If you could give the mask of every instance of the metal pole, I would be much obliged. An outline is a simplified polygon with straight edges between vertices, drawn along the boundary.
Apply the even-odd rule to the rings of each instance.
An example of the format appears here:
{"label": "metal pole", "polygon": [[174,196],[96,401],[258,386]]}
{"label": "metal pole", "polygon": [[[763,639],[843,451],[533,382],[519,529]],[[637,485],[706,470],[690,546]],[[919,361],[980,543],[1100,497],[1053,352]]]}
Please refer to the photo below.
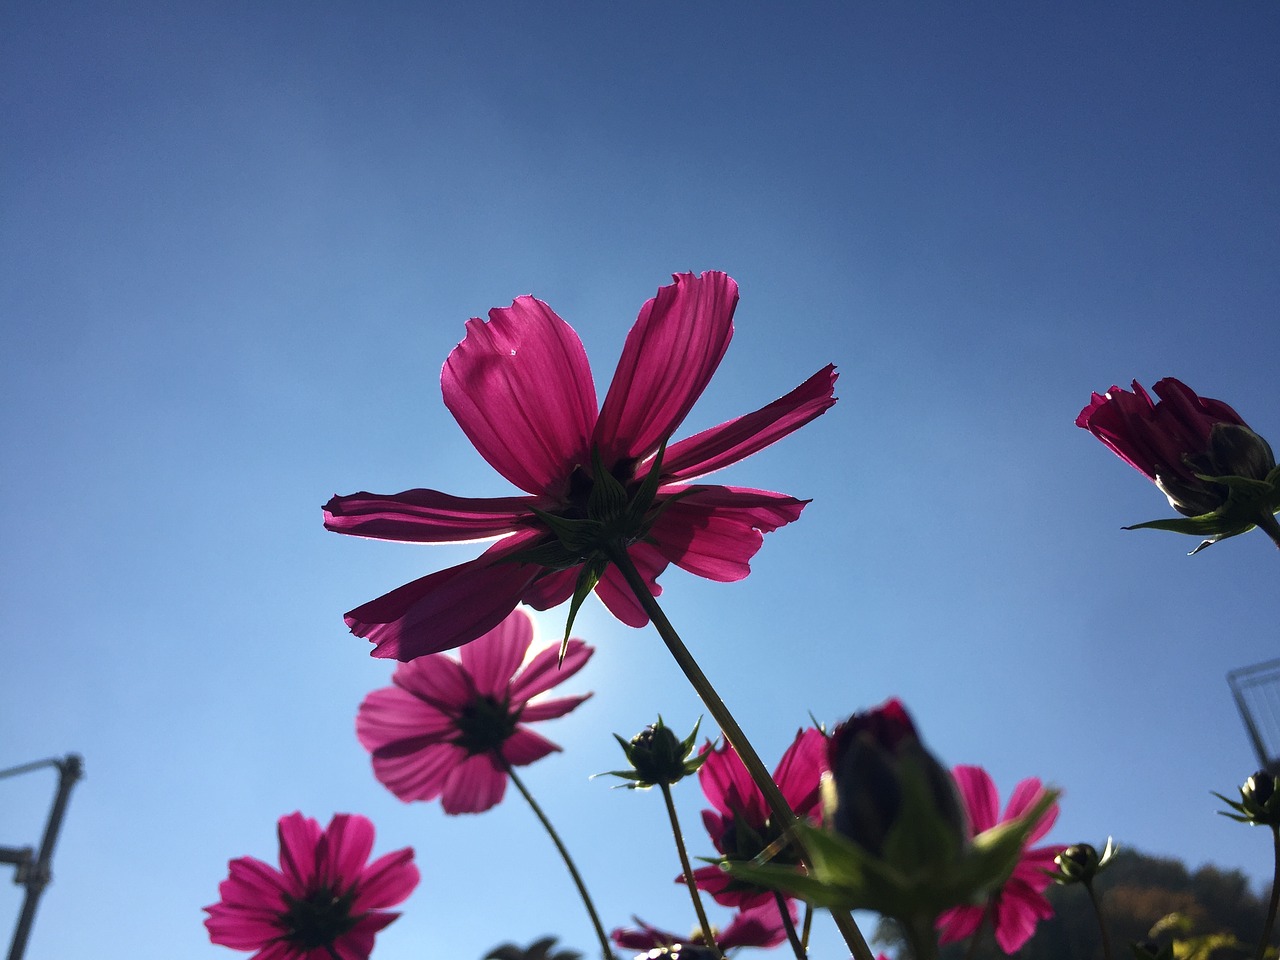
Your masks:
{"label": "metal pole", "polygon": [[7,960],[22,960],[40,897],[51,878],[50,864],[72,787],[83,774],[83,760],[79,755],[69,754],[64,759],[47,761],[57,767],[59,774],[58,787],[46,826],[37,858],[30,866],[25,880],[26,892],[22,909]]}

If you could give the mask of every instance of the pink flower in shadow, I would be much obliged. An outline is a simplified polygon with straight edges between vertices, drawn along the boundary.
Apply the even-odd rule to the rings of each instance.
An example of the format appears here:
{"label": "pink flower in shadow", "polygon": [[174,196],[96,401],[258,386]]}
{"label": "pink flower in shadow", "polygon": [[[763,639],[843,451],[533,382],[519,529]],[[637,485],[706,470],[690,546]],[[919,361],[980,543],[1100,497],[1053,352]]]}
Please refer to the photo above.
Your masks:
{"label": "pink flower in shadow", "polygon": [[[549,522],[583,520],[600,510],[591,493],[604,480],[636,503],[658,455],[707,385],[731,341],[738,285],[724,273],[680,274],[641,309],[601,407],[579,336],[544,303],[528,295],[467,324],[467,335],[449,356],[440,377],[445,404],[482,457],[528,496],[470,499],[421,488],[390,496],[365,493],[334,497],[325,507],[325,526],[335,532],[396,541],[437,543],[502,537],[477,559],[425,576],[349,612],[344,619],[355,634],[375,643],[374,656],[407,660],[465,644],[497,624],[521,601],[546,610],[571,598],[584,562],[597,559],[567,548]],[[687,483],[763,449],[823,413],[834,403],[835,368],[828,365],[787,395],[755,411],[668,446],[660,464],[655,497],[636,518],[616,507],[610,537],[623,542],[632,561],[655,595],[658,575],[671,563],[713,581],[736,581],[745,577],[765,534],[798,518],[807,501],[756,489]],[[643,627],[649,620],[621,574],[609,564],[593,589],[611,612],[630,626]]]}
{"label": "pink flower in shadow", "polygon": [[204,908],[209,915],[205,922],[211,941],[234,949],[255,951],[252,960],[367,960],[373,948],[375,935],[400,915],[383,910],[406,899],[420,880],[411,848],[401,849],[368,863],[374,840],[374,828],[368,819],[359,815],[337,814],[323,831],[316,821],[293,812],[278,821],[280,870],[250,856],[229,861],[229,877],[219,885],[220,902]]}
{"label": "pink flower in shadow", "polygon": [[[1053,910],[1043,893],[1050,883],[1055,857],[1064,849],[1064,845],[1049,845],[1029,850],[1030,845],[1044,837],[1056,821],[1059,807],[1054,802],[1028,836],[1019,862],[1004,885],[992,895],[989,904],[953,908],[940,915],[937,922],[940,944],[952,943],[974,935],[979,929],[989,908],[994,922],[996,942],[1005,954],[1014,954],[1030,939],[1038,922],[1053,915]],[[982,767],[961,765],[954,768],[953,775],[969,816],[971,836],[1023,815],[1046,793],[1038,778],[1025,778],[1015,788],[1002,817],[999,813],[999,798],[993,781]]]}
{"label": "pink flower in shadow", "polygon": [[[714,809],[702,811],[703,823],[721,856],[731,860],[751,860],[782,838],[782,831],[772,821],[768,804],[735,751],[727,744],[715,749],[708,743],[701,753],[710,754],[697,774],[704,794]],[[825,768],[826,740],[821,731],[811,728],[799,732],[774,771],[773,778],[796,816],[818,822],[821,814],[820,782]],[[775,901],[772,891],[730,877],[715,864],[694,871],[695,883],[722,905],[748,908]],[[797,864],[801,861],[793,846],[784,845],[770,857],[772,864]]]}
{"label": "pink flower in shadow", "polygon": [[398,665],[392,677],[393,686],[370,692],[359,708],[356,725],[359,742],[371,753],[375,777],[404,802],[440,799],[447,814],[478,813],[494,807],[503,797],[508,779],[507,766],[525,766],[561,749],[526,725],[568,714],[591,694],[530,702],[533,698],[575,675],[587,662],[595,650],[577,638],[569,640],[563,662],[558,668],[558,644],[542,650],[520,669],[533,638],[533,624],[527,613],[517,609],[496,627],[460,650],[460,661],[439,653]]}
{"label": "pink flower in shadow", "polygon": [[[714,955],[704,943],[700,929],[688,936],[683,936],[651,926],[637,917],[632,918],[639,928],[615,928],[610,935],[614,943],[623,948],[644,951],[644,956],[654,960],[664,956],[680,960],[709,960]],[[715,934],[717,943],[724,951],[742,947],[754,947],[767,948],[777,946],[786,940],[785,928],[776,903],[770,900],[752,908],[738,911],[728,926]],[[798,921],[794,903],[787,901],[787,908],[793,925]]]}

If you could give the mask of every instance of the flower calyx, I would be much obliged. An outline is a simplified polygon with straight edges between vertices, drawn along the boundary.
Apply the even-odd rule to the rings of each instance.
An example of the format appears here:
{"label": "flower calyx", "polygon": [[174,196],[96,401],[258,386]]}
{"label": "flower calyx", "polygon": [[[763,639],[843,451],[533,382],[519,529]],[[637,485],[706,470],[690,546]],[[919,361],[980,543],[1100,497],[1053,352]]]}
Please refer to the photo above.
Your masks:
{"label": "flower calyx", "polygon": [[619,777],[629,782],[618,785],[633,789],[643,789],[658,785],[670,786],[687,776],[696,773],[706,760],[708,753],[691,757],[701,720],[696,722],[692,732],[685,739],[680,739],[667,727],[659,715],[657,722],[648,726],[629,741],[623,739],[620,735],[614,734],[631,766],[629,770],[608,771],[608,775]]}
{"label": "flower calyx", "polygon": [[1086,843],[1074,844],[1067,847],[1055,858],[1055,871],[1052,875],[1055,882],[1061,885],[1067,885],[1079,882],[1089,887],[1095,877],[1111,863],[1119,848],[1114,843],[1113,838],[1109,837],[1101,855],[1093,845]]}
{"label": "flower calyx", "polygon": [[1261,770],[1249,777],[1239,789],[1241,801],[1233,801],[1220,794],[1214,794],[1236,812],[1219,811],[1219,813],[1239,822],[1243,822],[1280,829],[1280,776],[1274,776],[1267,771]]}

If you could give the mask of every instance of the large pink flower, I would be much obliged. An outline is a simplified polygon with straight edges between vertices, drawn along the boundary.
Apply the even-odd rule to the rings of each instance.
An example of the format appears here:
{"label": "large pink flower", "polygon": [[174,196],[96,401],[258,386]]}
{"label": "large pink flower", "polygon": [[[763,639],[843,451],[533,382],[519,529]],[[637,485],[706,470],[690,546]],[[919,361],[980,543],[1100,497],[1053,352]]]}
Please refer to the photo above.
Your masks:
{"label": "large pink flower", "polygon": [[[682,422],[716,370],[732,336],[738,285],[724,273],[682,274],[642,307],[600,408],[585,352],[575,331],[542,302],[526,295],[467,324],[467,335],[445,362],[441,380],[445,403],[483,458],[528,496],[470,499],[421,488],[389,496],[361,493],[333,498],[325,507],[325,526],[336,532],[396,541],[443,542],[503,537],[477,559],[415,580],[346,614],[351,631],[375,643],[374,655],[407,660],[467,643],[498,623],[521,601],[543,610],[564,602],[573,594],[583,562],[598,563],[598,555],[578,544],[566,544],[552,522],[601,520],[612,541],[620,542],[652,590],[658,592],[656,578],[670,562],[712,581],[744,579],[764,534],[798,518],[807,501],[763,490],[686,483],[758,452],[821,414],[834,403],[835,368],[829,365],[774,403],[667,447],[657,476],[650,478],[657,452]],[[648,618],[618,569],[604,568],[594,592],[619,619],[632,626],[645,626]],[[645,502],[645,479],[658,482],[651,501]],[[601,497],[603,489],[620,487],[625,497]]]}
{"label": "large pink flower", "polygon": [[257,951],[250,960],[367,960],[373,948],[375,934],[400,915],[383,910],[405,900],[420,880],[411,848],[401,849],[368,863],[374,840],[374,828],[368,819],[359,815],[337,814],[323,831],[315,820],[294,812],[278,821],[280,870],[250,856],[229,861],[229,877],[219,885],[220,902],[204,908],[209,915],[205,922],[212,942],[236,949]]}
{"label": "large pink flower", "polygon": [[[702,932],[698,930],[688,936],[683,936],[651,926],[637,917],[632,917],[638,928],[615,928],[610,935],[614,943],[623,948],[645,951],[643,956],[652,960],[667,956],[673,960],[710,960],[713,952],[703,943]],[[738,911],[728,926],[715,935],[716,943],[725,951],[741,947],[775,947],[786,940],[786,933],[781,914],[775,902],[769,900],[753,908]],[[787,906],[793,925],[798,921],[794,905],[789,900]]]}
{"label": "large pink flower", "polygon": [[[714,809],[702,811],[704,825],[721,856],[730,860],[752,860],[782,837],[782,831],[773,823],[768,803],[734,749],[726,744],[714,750],[709,743],[701,752],[709,755],[697,774],[702,790]],[[800,731],[774,771],[773,778],[796,816],[818,821],[821,811],[820,783],[825,767],[826,739],[820,730],[812,728]],[[774,901],[773,892],[731,877],[714,864],[694,871],[695,883],[722,905],[747,908]],[[786,845],[772,856],[772,863],[799,863],[798,851]]]}
{"label": "large pink flower", "polygon": [[558,644],[540,651],[522,670],[521,665],[533,639],[533,629],[529,615],[518,609],[493,629],[460,651],[461,662],[441,653],[397,665],[391,686],[368,694],[357,714],[357,737],[371,753],[375,777],[404,802],[440,798],[446,814],[482,812],[502,801],[510,767],[530,764],[561,748],[532,730],[525,724],[564,716],[588,698],[590,694],[531,702],[533,698],[576,674],[587,662],[595,650],[577,638],[569,640],[562,665],[557,668]]}
{"label": "large pink flower", "polygon": [[[1014,954],[1032,937],[1037,921],[1051,917],[1054,911],[1042,892],[1050,885],[1055,856],[1065,848],[1061,845],[1049,845],[1029,850],[1030,845],[1043,837],[1056,821],[1058,808],[1055,802],[1027,836],[1019,862],[1004,885],[993,894],[990,902],[997,944],[1007,954]],[[1025,778],[1015,788],[1003,815],[999,817],[999,797],[992,779],[982,767],[961,765],[954,768],[953,775],[969,816],[971,836],[1024,815],[1046,793],[1038,778]],[[938,917],[939,942],[944,944],[958,941],[976,934],[987,913],[988,904],[952,908]]]}

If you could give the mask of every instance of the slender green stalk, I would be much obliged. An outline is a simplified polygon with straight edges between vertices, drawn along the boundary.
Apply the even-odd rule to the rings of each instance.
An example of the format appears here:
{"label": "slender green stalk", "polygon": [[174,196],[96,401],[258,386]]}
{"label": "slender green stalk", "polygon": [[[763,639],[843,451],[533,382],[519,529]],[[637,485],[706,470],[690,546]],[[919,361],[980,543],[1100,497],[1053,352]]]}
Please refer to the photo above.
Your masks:
{"label": "slender green stalk", "polygon": [[1085,880],[1084,885],[1089,897],[1098,921],[1101,934],[1104,957],[1108,960],[1113,960],[1109,935],[1099,901],[1095,893],[1092,880]]}
{"label": "slender green stalk", "polygon": [[601,946],[603,957],[607,960],[614,960],[614,954],[596,910],[580,874],[565,845],[545,814],[529,792],[511,765],[499,757],[500,761],[514,784],[525,799],[557,848],[572,878],[587,911]]}
{"label": "slender green stalk", "polygon": [[786,934],[797,960],[807,960],[807,953],[803,944],[798,936],[788,910],[785,898],[775,890],[774,897]]}
{"label": "slender green stalk", "polygon": [[1280,903],[1280,826],[1273,825],[1271,828],[1273,833],[1273,844],[1275,852],[1275,863],[1272,887],[1267,917],[1256,955],[1256,960],[1263,960],[1266,954],[1268,945],[1272,935],[1277,914],[1277,908]]}
{"label": "slender green stalk", "polygon": [[936,916],[922,915],[900,921],[908,942],[913,960],[936,960],[938,953],[938,946],[935,922]]}
{"label": "slender green stalk", "polygon": [[[736,721],[667,618],[624,548],[620,547],[609,551],[609,559],[621,572],[672,655],[759,788],[782,829],[790,830],[797,821],[797,817]],[[832,917],[856,960],[874,960],[873,954],[849,912],[832,909]],[[812,863],[811,852],[797,839],[805,863]]]}
{"label": "slender green stalk", "polygon": [[702,932],[702,943],[712,951],[714,957],[723,960],[723,955],[714,936],[713,929],[707,918],[699,895],[686,849],[669,785],[664,781],[660,781],[658,785],[661,789],[669,817],[685,880]]}
{"label": "slender green stalk", "polygon": [[996,902],[994,896],[988,899],[978,925],[972,934],[970,942],[965,954],[965,960],[975,960],[978,946],[982,938],[982,934],[987,925],[987,921],[993,917]]}
{"label": "slender green stalk", "polygon": [[807,949],[809,941],[813,914],[813,905],[806,902],[805,904],[804,915],[802,923],[801,938],[802,945]]}

